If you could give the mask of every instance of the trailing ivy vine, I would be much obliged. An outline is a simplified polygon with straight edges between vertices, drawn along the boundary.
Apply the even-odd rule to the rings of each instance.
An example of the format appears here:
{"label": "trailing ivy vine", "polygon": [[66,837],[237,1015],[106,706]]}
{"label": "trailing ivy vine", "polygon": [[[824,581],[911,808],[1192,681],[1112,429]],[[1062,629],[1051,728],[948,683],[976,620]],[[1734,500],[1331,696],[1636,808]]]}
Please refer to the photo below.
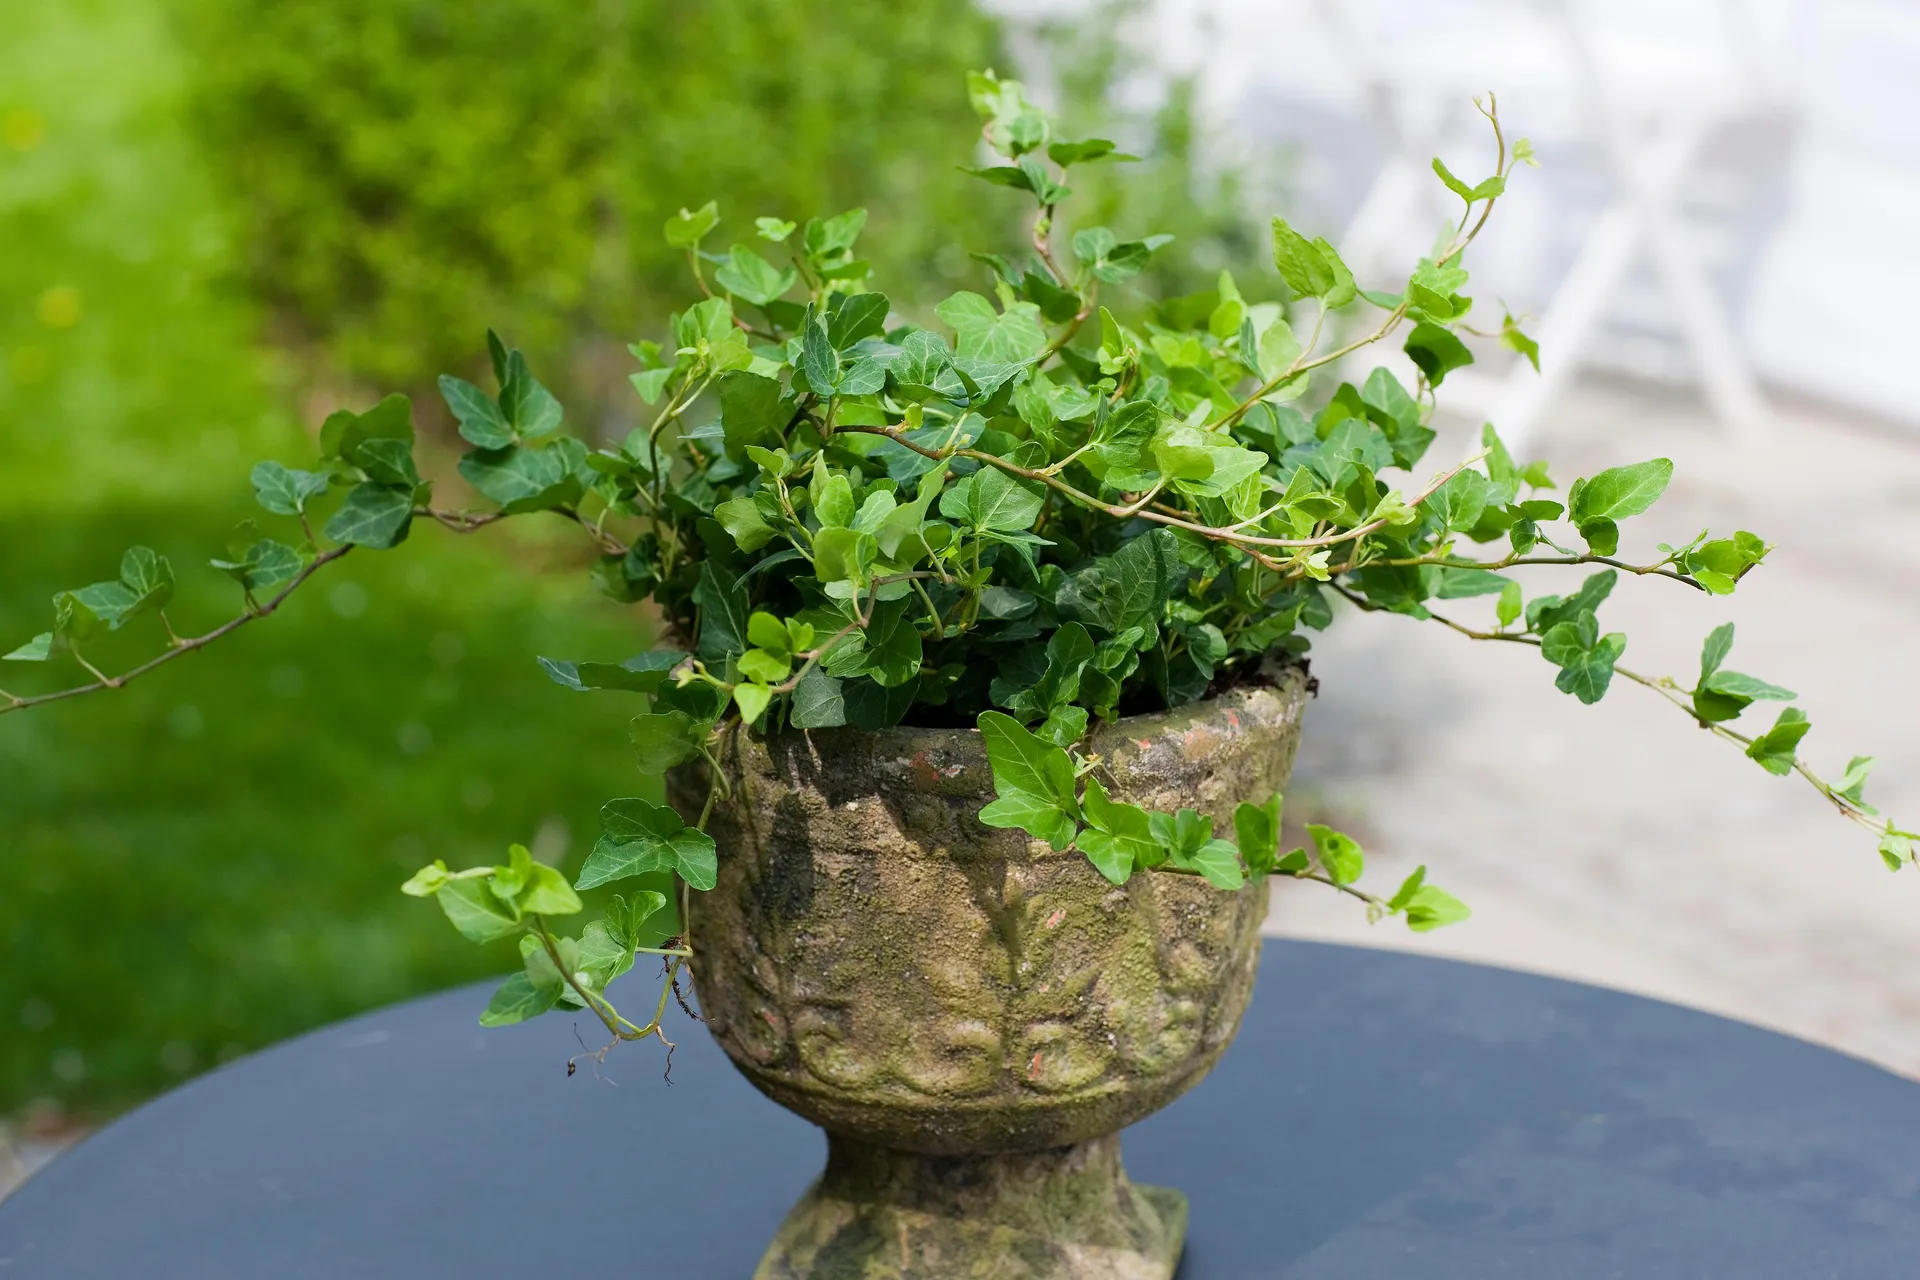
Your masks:
{"label": "trailing ivy vine", "polygon": [[[514,845],[505,865],[453,871],[436,861],[406,883],[476,943],[517,938],[524,965],[495,995],[482,1021],[512,1023],[561,1004],[591,1010],[616,1042],[653,1036],[695,956],[681,932],[687,894],[714,886],[718,854],[704,827],[729,786],[721,750],[728,734],[909,723],[979,727],[997,790],[980,821],[1081,853],[1116,885],[1139,873],[1197,875],[1226,892],[1264,875],[1320,881],[1422,931],[1465,918],[1468,908],[1417,870],[1389,895],[1362,889],[1363,851],[1345,834],[1311,825],[1309,847],[1280,851],[1280,797],[1238,807],[1229,834],[1195,811],[1152,812],[1109,793],[1086,737],[1093,722],[1193,702],[1306,651],[1337,600],[1539,652],[1563,692],[1591,705],[1620,677],[1653,691],[1776,776],[1798,775],[1871,836],[1891,869],[1913,861],[1915,839],[1863,799],[1871,758],[1856,757],[1830,782],[1799,753],[1810,721],[1790,704],[1764,729],[1732,728],[1756,702],[1793,703],[1792,691],[1728,668],[1732,624],[1712,630],[1690,683],[1622,667],[1628,638],[1598,621],[1620,574],[1667,580],[1709,597],[1730,594],[1770,551],[1756,534],[1700,535],[1645,559],[1622,558],[1622,523],[1651,509],[1673,473],[1666,458],[1627,464],[1573,481],[1562,501],[1544,463],[1514,460],[1490,424],[1473,459],[1396,486],[1381,477],[1420,466],[1439,387],[1474,358],[1466,336],[1500,343],[1537,362],[1537,349],[1512,316],[1476,328],[1464,259],[1531,147],[1507,140],[1491,96],[1492,172],[1472,184],[1433,164],[1462,209],[1396,293],[1360,289],[1332,246],[1273,219],[1271,249],[1286,300],[1254,300],[1226,273],[1209,293],[1138,309],[1126,290],[1166,238],[1062,223],[1075,172],[1129,160],[1104,139],[1062,139],[1017,83],[986,72],[968,81],[991,163],[971,171],[1028,203],[1029,241],[1015,256],[978,253],[989,291],[952,294],[927,325],[896,313],[858,253],[864,210],[799,223],[763,214],[751,238],[714,249],[718,205],[681,210],[663,229],[701,295],[660,340],[635,342],[633,383],[649,419],[619,442],[591,448],[519,353],[489,332],[493,388],[446,376],[439,386],[469,446],[458,472],[490,505],[443,509],[416,467],[409,404],[398,396],[326,419],[313,470],[262,461],[251,476],[261,506],[292,532],[276,539],[246,524],[216,567],[239,583],[242,611],[207,633],[182,638],[166,616],[174,576],[164,557],[133,547],[116,578],[57,595],[52,627],[6,657],[78,663],[92,680],[34,696],[0,693],[0,713],[118,687],[275,611],[291,592],[350,551],[396,547],[422,519],[463,534],[509,517],[546,512],[577,524],[600,552],[592,577],[609,596],[657,606],[670,644],[623,661],[539,659],[556,684],[643,698],[629,735],[644,775],[704,759],[712,787],[696,819],[637,797],[607,803],[600,837],[573,885]],[[153,615],[168,645],[146,663],[110,676],[85,656],[96,636]],[[642,953],[664,969],[652,1016],[630,1019],[605,993]],[[1337,363],[1392,339],[1419,371],[1410,388],[1386,369],[1326,386]],[[1595,565],[1572,595],[1528,595],[1511,569]],[[639,884],[573,937],[553,923],[583,910],[577,891],[620,880]],[[1492,625],[1459,622],[1435,604],[1490,596]]]}

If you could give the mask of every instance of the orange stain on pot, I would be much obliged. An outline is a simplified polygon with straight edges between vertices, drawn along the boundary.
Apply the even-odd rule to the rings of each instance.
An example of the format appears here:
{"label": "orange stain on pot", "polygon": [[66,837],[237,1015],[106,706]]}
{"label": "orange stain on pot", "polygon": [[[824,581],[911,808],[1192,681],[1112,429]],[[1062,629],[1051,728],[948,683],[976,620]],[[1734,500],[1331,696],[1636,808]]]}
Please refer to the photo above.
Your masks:
{"label": "orange stain on pot", "polygon": [[1212,753],[1217,745],[1218,736],[1209,728],[1199,725],[1195,725],[1181,734],[1183,756],[1190,760],[1199,760]]}

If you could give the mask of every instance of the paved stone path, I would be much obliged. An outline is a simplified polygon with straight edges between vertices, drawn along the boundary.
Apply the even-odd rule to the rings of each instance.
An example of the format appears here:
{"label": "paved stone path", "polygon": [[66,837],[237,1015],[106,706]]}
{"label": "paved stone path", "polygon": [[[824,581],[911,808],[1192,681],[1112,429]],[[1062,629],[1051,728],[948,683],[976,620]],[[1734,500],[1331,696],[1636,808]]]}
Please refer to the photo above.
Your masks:
{"label": "paved stone path", "polygon": [[[1469,640],[1407,618],[1346,614],[1314,651],[1322,694],[1310,708],[1292,807],[1346,822],[1368,848],[1374,884],[1390,886],[1418,862],[1475,908],[1471,922],[1420,936],[1395,923],[1369,927],[1351,903],[1307,885],[1288,886],[1278,899],[1269,932],[1420,950],[1575,978],[1661,997],[1799,1034],[1920,1077],[1920,870],[1887,873],[1865,833],[1839,818],[1801,781],[1773,778],[1644,689],[1622,682],[1590,709],[1559,693],[1536,652]],[[1693,676],[1703,636],[1722,620],[1739,626],[1729,666],[1797,690],[1814,726],[1802,749],[1830,779],[1857,753],[1881,759],[1867,798],[1914,827],[1920,816],[1920,435],[1848,419],[1844,412],[1782,405],[1772,438],[1748,446],[1728,440],[1691,400],[1617,385],[1585,384],[1528,452],[1551,458],[1561,483],[1611,464],[1663,455],[1676,461],[1675,481],[1655,511],[1627,523],[1623,553],[1641,558],[1658,541],[1681,542],[1703,526],[1754,529],[1779,547],[1732,599],[1710,599],[1666,581],[1624,580],[1601,613],[1602,628],[1630,635],[1623,664],[1652,675]],[[1460,619],[1491,617],[1490,600],[1452,602]],[[1430,454],[1436,463],[1466,451],[1464,430]]]}

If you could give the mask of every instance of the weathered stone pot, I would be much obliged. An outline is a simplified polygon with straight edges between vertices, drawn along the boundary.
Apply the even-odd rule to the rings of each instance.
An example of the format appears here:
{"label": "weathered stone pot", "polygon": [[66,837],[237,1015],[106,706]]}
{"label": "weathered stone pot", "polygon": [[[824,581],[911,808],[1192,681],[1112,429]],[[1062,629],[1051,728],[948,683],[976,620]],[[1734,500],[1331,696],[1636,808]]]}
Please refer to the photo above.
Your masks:
{"label": "weathered stone pot", "polygon": [[[763,1093],[828,1131],[827,1170],[787,1218],[756,1275],[762,1280],[928,1280],[977,1275],[1024,1280],[1166,1280],[1177,1266],[1187,1219],[1179,1192],[1130,1184],[1119,1161],[1118,1130],[1166,1105],[1201,1079],[1232,1040],[1251,994],[1268,894],[1264,884],[1222,893],[1196,877],[1147,873],[1116,889],[1077,852],[1062,853],[976,819],[994,791],[981,739],[973,730],[899,728],[875,733],[841,729],[733,740],[727,765],[736,787],[709,823],[721,853],[717,888],[693,898],[694,981],[710,1028],[734,1063]],[[1126,718],[1091,735],[1123,798],[1161,809],[1198,808],[1225,834],[1238,801],[1261,801],[1285,786],[1296,748],[1306,676],[1288,668],[1267,685],[1244,687],[1176,712]],[[669,779],[674,802],[694,813],[707,792],[703,774],[688,768]]]}

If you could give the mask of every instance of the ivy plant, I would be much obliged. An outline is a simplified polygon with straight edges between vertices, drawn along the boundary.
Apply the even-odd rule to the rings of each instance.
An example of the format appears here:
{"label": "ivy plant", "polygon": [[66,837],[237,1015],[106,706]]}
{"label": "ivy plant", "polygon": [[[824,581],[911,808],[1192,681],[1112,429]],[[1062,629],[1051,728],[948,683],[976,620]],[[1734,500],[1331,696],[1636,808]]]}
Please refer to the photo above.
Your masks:
{"label": "ivy plant", "polygon": [[[590,1009],[618,1041],[654,1036],[694,954],[678,926],[687,895],[715,885],[718,853],[705,826],[730,786],[720,748],[727,735],[900,725],[978,726],[998,793],[979,820],[1082,855],[1115,885],[1141,874],[1196,875],[1226,893],[1268,875],[1320,882],[1423,931],[1464,919],[1468,908],[1417,869],[1390,893],[1363,889],[1364,852],[1347,834],[1310,825],[1310,846],[1281,851],[1280,797],[1238,807],[1228,832],[1197,811],[1153,812],[1116,795],[1087,734],[1095,722],[1192,703],[1300,658],[1340,605],[1427,621],[1464,637],[1535,649],[1563,693],[1591,705],[1622,679],[1653,691],[1776,776],[1797,775],[1871,836],[1890,869],[1913,862],[1915,838],[1864,800],[1870,758],[1856,757],[1830,782],[1800,754],[1810,720],[1790,704],[1767,727],[1736,728],[1756,703],[1794,703],[1792,691],[1729,668],[1733,626],[1714,628],[1688,682],[1624,667],[1628,638],[1599,621],[1621,573],[1716,597],[1733,593],[1771,548],[1750,531],[1658,544],[1657,555],[1622,558],[1623,526],[1655,505],[1673,474],[1668,459],[1633,461],[1557,487],[1543,462],[1515,460],[1490,424],[1472,457],[1417,480],[1440,387],[1484,342],[1539,356],[1514,316],[1479,325],[1464,257],[1532,148],[1507,139],[1491,96],[1492,171],[1472,182],[1432,166],[1462,207],[1396,291],[1362,289],[1330,243],[1272,220],[1273,280],[1245,284],[1224,273],[1207,293],[1144,305],[1128,290],[1166,238],[1064,221],[1077,173],[1130,160],[1103,138],[1063,138],[1018,82],[982,72],[967,83],[989,160],[971,171],[1026,207],[1030,236],[1017,253],[977,253],[982,282],[915,318],[897,313],[860,254],[864,209],[796,222],[775,210],[722,249],[717,203],[682,210],[663,227],[700,297],[632,351],[644,422],[617,442],[581,438],[521,353],[490,332],[491,387],[446,376],[439,387],[468,447],[457,471],[485,505],[443,508],[417,466],[409,405],[401,396],[327,418],[308,467],[260,462],[251,482],[279,537],[245,525],[216,567],[238,582],[241,612],[205,633],[183,638],[166,616],[174,571],[145,547],[128,550],[117,578],[57,595],[51,628],[6,657],[78,663],[91,680],[41,695],[0,694],[0,713],[117,687],[268,615],[319,571],[357,549],[393,549],[423,520],[459,533],[538,512],[577,524],[598,553],[591,575],[602,592],[656,608],[667,644],[634,657],[540,658],[555,684],[640,699],[629,736],[644,775],[704,759],[712,786],[696,818],[637,797],[609,801],[598,841],[573,884],[514,845],[505,864],[452,871],[436,861],[405,883],[476,943],[516,938],[524,966],[499,989],[482,1020],[511,1023],[560,1005]],[[152,615],[167,645],[147,662],[110,676],[86,656],[96,637]],[[641,953],[665,967],[652,1016],[629,1019],[606,993]],[[1593,565],[1572,594],[1528,594],[1515,570]],[[1411,386],[1384,367],[1343,381],[1349,357],[1391,341],[1411,362]],[[578,891],[618,881],[630,890],[575,935],[558,923],[583,911]],[[1485,597],[1491,620],[1461,621],[1454,603]]]}

